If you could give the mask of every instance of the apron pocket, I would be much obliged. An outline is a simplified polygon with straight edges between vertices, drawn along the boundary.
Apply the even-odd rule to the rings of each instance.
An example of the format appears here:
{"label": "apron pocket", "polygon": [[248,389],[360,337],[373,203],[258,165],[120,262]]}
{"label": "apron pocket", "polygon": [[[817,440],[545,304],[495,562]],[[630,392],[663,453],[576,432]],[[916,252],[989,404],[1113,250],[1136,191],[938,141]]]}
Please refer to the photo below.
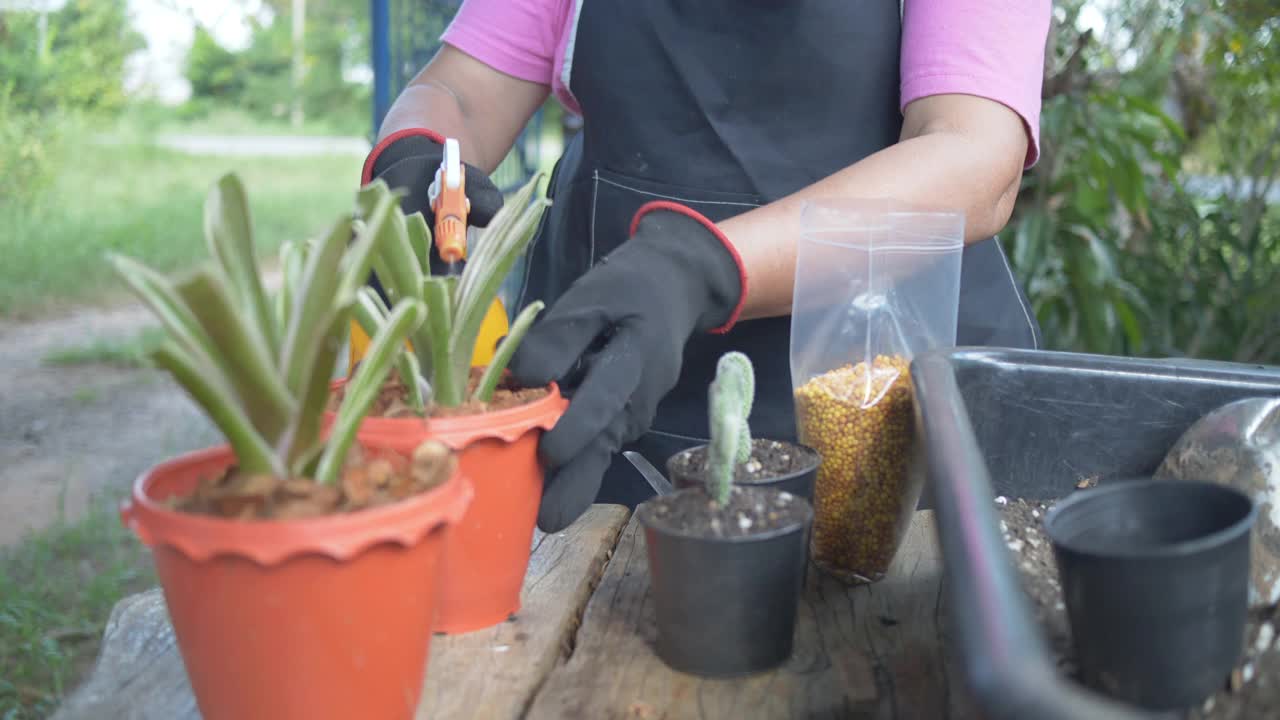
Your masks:
{"label": "apron pocket", "polygon": [[754,194],[706,190],[675,185],[629,176],[604,169],[598,169],[592,173],[593,194],[589,225],[590,262],[592,266],[627,239],[632,219],[641,206],[653,201],[668,201],[682,204],[702,214],[715,223],[762,205],[764,199]]}

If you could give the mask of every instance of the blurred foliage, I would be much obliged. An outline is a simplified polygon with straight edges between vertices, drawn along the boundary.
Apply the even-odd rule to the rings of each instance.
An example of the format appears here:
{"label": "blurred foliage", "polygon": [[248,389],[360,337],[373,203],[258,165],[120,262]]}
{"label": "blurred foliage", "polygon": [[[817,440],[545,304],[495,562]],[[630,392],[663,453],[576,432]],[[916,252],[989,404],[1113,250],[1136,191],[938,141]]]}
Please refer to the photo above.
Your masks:
{"label": "blurred foliage", "polygon": [[[185,111],[188,116],[199,116],[218,106],[237,106],[265,119],[287,118],[295,95],[293,76],[292,4],[287,0],[273,0],[263,3],[271,9],[271,19],[265,23],[252,20],[250,45],[240,51],[224,49],[203,27],[197,30],[183,71],[192,87],[192,99]],[[304,52],[304,72],[301,90],[304,113],[323,116],[326,123],[356,133],[365,133],[368,123],[370,95],[369,83],[347,80],[347,70],[368,60],[368,3],[349,0],[307,0],[305,13]]]}
{"label": "blurred foliage", "polygon": [[118,112],[126,103],[123,85],[125,59],[144,44],[140,35],[130,28],[126,11],[126,0],[71,0],[60,10],[47,14],[42,31],[40,16],[34,12],[13,11],[0,13],[0,198],[4,203],[26,205],[48,185],[56,157],[57,139],[68,120],[74,117],[98,118]]}
{"label": "blurred foliage", "polygon": [[1110,354],[1175,355],[1255,362],[1280,363],[1280,323],[1273,314],[1280,291],[1280,209],[1264,200],[1280,172],[1280,20],[1268,0],[1119,0],[1100,34],[1078,27],[1083,0],[1059,0],[1047,52],[1040,163],[1026,174],[1015,214],[1002,236],[1016,269],[1025,282],[1048,341],[1053,348]]}
{"label": "blurred foliage", "polygon": [[130,54],[144,47],[143,37],[131,27],[127,13],[127,0],[70,0],[62,9],[48,14],[46,31],[41,33],[38,12],[0,12],[0,78],[12,85],[12,95],[18,104],[30,110],[45,112],[87,111],[94,112],[119,110],[126,102],[123,85],[125,62]]}

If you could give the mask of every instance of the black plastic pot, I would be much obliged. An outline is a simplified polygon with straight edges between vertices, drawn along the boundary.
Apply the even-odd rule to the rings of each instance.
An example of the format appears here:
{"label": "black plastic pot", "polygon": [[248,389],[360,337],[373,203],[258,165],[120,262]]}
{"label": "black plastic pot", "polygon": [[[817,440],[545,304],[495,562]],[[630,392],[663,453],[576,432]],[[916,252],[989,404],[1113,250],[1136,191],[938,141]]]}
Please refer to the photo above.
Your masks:
{"label": "black plastic pot", "polygon": [[[763,487],[781,490],[799,496],[812,504],[813,498],[813,491],[817,470],[821,462],[821,456],[815,449],[798,443],[776,441],[781,444],[791,446],[799,452],[812,456],[812,461],[800,470],[749,484],[752,487]],[[682,451],[668,458],[666,465],[667,475],[676,489],[699,486],[704,482],[700,474],[688,473],[678,471],[683,459],[695,453],[705,453],[707,445],[703,444]]]}
{"label": "black plastic pot", "polygon": [[[812,507],[800,497],[793,502],[803,503],[805,521],[749,536],[719,539],[677,533],[654,522],[651,499],[637,507],[637,518],[644,527],[657,629],[655,652],[664,663],[678,671],[706,677],[734,677],[766,671],[785,663],[791,655],[806,556],[806,538],[812,522]],[[688,488],[662,497],[671,498],[702,493],[701,488]],[[748,488],[748,492],[778,493],[772,489]]]}
{"label": "black plastic pot", "polygon": [[1096,478],[1104,485],[1124,477],[1150,476],[1178,437],[1204,414],[1232,400],[1255,396],[1280,396],[1280,368],[1208,361],[1139,359],[1057,352],[959,348],[932,351],[916,356],[911,367],[918,427],[928,462],[927,502],[935,509],[941,551],[948,579],[946,604],[964,682],[986,717],[996,719],[1095,720],[1149,717],[1156,711],[1143,711],[1082,686],[1059,672],[1019,583],[1018,573],[1001,534],[994,495],[1039,500],[1071,495],[1081,478]]}
{"label": "black plastic pot", "polygon": [[1111,696],[1154,710],[1170,710],[1198,704],[1223,685],[1242,653],[1248,602],[1250,532],[1257,512],[1250,498],[1238,490],[1214,483],[1142,479],[1083,491],[1059,502],[1046,514],[1045,531],[1054,546],[1077,660],[1084,683]]}

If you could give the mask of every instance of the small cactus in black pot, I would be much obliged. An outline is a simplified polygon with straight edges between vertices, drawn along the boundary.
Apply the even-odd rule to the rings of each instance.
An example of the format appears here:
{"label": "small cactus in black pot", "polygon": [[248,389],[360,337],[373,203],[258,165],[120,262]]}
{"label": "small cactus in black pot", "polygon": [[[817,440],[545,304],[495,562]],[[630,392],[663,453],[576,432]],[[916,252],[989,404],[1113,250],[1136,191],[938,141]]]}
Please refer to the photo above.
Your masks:
{"label": "small cactus in black pot", "polygon": [[748,420],[754,399],[754,373],[750,359],[740,352],[728,352],[718,360],[716,376],[709,389],[709,412],[711,435],[707,450],[706,484],[708,492],[721,506],[728,503],[734,480],[735,468],[751,459],[752,439]]}
{"label": "small cactus in black pot", "polygon": [[[708,391],[710,440],[698,449],[697,467],[675,492],[653,498],[637,508],[637,518],[644,525],[657,627],[656,653],[669,667],[701,676],[722,677],[757,673],[780,665],[790,656],[807,554],[806,541],[814,512],[807,499],[776,484],[741,482],[749,464],[764,467],[756,458],[775,460],[795,452],[811,485],[818,454],[802,455],[803,446],[752,439],[749,423],[755,386],[752,363],[743,353],[731,352],[721,357]],[[769,455],[781,447],[781,455]]]}

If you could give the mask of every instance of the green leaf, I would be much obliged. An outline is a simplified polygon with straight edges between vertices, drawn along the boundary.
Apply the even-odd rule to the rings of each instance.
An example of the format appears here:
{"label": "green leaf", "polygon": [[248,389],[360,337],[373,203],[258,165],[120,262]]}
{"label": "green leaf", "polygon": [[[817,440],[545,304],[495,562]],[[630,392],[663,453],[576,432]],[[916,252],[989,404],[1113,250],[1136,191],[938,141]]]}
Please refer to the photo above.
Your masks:
{"label": "green leaf", "polygon": [[305,466],[314,455],[317,447],[323,444],[320,435],[322,416],[330,394],[330,387],[338,357],[349,329],[352,301],[331,309],[320,325],[325,330],[319,334],[320,342],[305,370],[299,409],[295,416],[295,421],[286,432],[278,446],[290,470],[301,476],[305,471]]}
{"label": "green leaf", "polygon": [[308,248],[308,244],[291,241],[286,241],[281,245],[280,260],[282,272],[281,286],[277,294],[277,321],[280,328],[286,328],[293,311],[296,291],[299,285],[302,272],[305,264]]}
{"label": "green leaf", "polygon": [[397,353],[414,327],[422,322],[426,309],[421,301],[407,300],[397,304],[387,321],[377,335],[372,338],[369,349],[349,384],[315,474],[315,481],[324,484],[334,484],[343,465],[346,455],[355,439],[359,425],[376,398]]}
{"label": "green leaf", "polygon": [[357,233],[354,242],[348,248],[343,258],[342,277],[339,287],[339,295],[353,294],[366,284],[374,258],[390,240],[388,236],[398,210],[396,196],[384,192],[371,212],[364,219],[363,225]]}
{"label": "green leaf", "polygon": [[328,328],[322,324],[336,308],[353,298],[338,298],[339,279],[338,270],[348,241],[351,236],[352,219],[348,216],[338,221],[320,244],[309,253],[294,299],[295,307],[288,326],[281,355],[281,363],[286,385],[295,397],[303,395],[306,390],[306,372],[319,349]]}
{"label": "green leaf", "polygon": [[204,230],[211,253],[218,261],[240,304],[249,315],[252,332],[260,334],[270,350],[270,355],[275,356],[280,344],[280,329],[276,323],[262,285],[255,253],[247,198],[244,188],[236,174],[232,173],[223,176],[208,192],[204,210]]}
{"label": "green leaf", "polygon": [[[375,337],[377,333],[385,324],[390,313],[373,288],[365,287],[358,294],[354,310],[357,321],[368,337]],[[425,400],[420,386],[423,380],[420,365],[416,356],[405,347],[396,357],[396,366],[402,381],[408,393],[409,405],[417,414],[425,413]]]}
{"label": "green leaf", "polygon": [[211,341],[190,309],[185,304],[169,279],[146,266],[128,257],[114,253],[108,253],[107,260],[131,289],[152,311],[158,318],[170,337],[185,351],[201,361],[211,362],[217,353]]}
{"label": "green leaf", "polygon": [[[497,235],[487,241],[491,246],[485,255],[468,263],[458,288],[458,304],[456,317],[450,338],[450,355],[457,361],[468,363],[473,354],[483,320],[512,266],[531,240],[541,217],[549,202],[541,197],[524,210],[516,223],[507,227],[505,235]],[[487,250],[482,243],[480,252]]]}
{"label": "green leaf", "polygon": [[424,279],[422,297],[427,307],[426,330],[430,337],[431,383],[435,403],[447,407],[453,407],[463,403],[467,376],[457,377],[455,364],[451,361],[449,347],[453,318],[453,310],[446,281],[440,277],[429,277]]}
{"label": "green leaf", "polygon": [[274,443],[287,426],[296,408],[296,404],[281,380],[265,339],[256,333],[242,307],[236,304],[220,275],[209,269],[202,269],[187,277],[177,288],[177,292],[194,314],[211,341],[215,354],[213,360],[221,367],[222,375],[229,379],[241,404],[255,427],[269,443]]}
{"label": "green leaf", "polygon": [[414,297],[415,290],[420,286],[423,274],[419,267],[417,256],[410,242],[409,231],[398,202],[398,196],[387,189],[383,181],[377,180],[363,191],[373,193],[362,201],[366,205],[373,203],[370,207],[362,207],[364,217],[369,224],[368,232],[375,236],[376,250],[372,265],[393,304],[403,297]]}
{"label": "green leaf", "polygon": [[406,222],[409,242],[418,260],[418,267],[423,275],[430,275],[430,248],[432,241],[432,236],[422,212],[416,212],[406,216]]}
{"label": "green leaf", "polygon": [[170,373],[204,411],[222,433],[235,452],[239,469],[249,473],[268,473],[281,478],[286,477],[286,469],[269,445],[255,430],[252,423],[239,406],[231,401],[232,390],[220,382],[216,371],[193,357],[172,340],[168,340],[150,354],[154,363]]}
{"label": "green leaf", "polygon": [[515,350],[524,337],[536,316],[546,305],[540,300],[528,304],[511,325],[507,334],[498,345],[490,362],[481,377],[471,398],[488,403]]}
{"label": "green leaf", "polygon": [[356,301],[353,307],[354,316],[357,323],[368,337],[372,338],[381,328],[389,314],[375,291],[368,286],[359,290],[356,295]]}

